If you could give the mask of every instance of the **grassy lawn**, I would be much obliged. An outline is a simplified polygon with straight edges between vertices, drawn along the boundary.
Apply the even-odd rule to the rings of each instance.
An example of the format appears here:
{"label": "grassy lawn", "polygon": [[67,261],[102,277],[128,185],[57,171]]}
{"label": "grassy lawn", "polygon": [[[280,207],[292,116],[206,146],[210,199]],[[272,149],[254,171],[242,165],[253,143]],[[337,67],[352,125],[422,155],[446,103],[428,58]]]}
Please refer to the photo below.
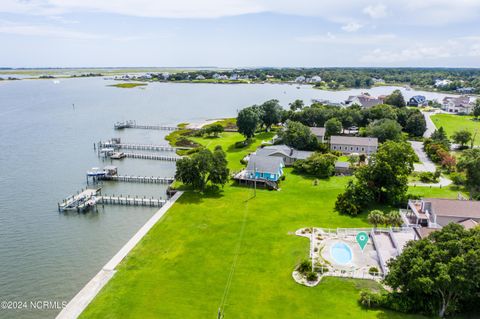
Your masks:
{"label": "grassy lawn", "polygon": [[108,86],[120,88],[134,88],[140,86],[147,86],[147,83],[117,83],[119,84],[108,85]]}
{"label": "grassy lawn", "polygon": [[[314,186],[312,179],[297,175],[286,169],[287,177],[282,183],[280,191],[258,190],[255,198],[252,189],[227,184],[219,193],[202,194],[194,192],[186,192],[122,263],[114,277],[84,312],[81,318],[216,318],[218,308],[223,305],[225,318],[422,318],[380,310],[364,310],[357,303],[360,288],[380,289],[376,282],[326,277],[316,288],[308,288],[295,283],[290,275],[296,264],[308,255],[308,240],[292,235],[296,229],[307,226],[330,227],[367,227],[366,213],[356,217],[342,216],[332,210],[336,197],[344,188],[350,177],[333,177]],[[210,148],[220,143],[227,152],[231,168],[236,169],[241,167],[239,160],[273,133],[258,136],[253,144],[239,151],[232,146],[243,138],[237,133],[223,133],[221,138],[214,139],[200,138],[194,139]],[[455,196],[455,192],[446,188],[442,190],[416,187],[411,192],[428,196]]]}
{"label": "grassy lawn", "polygon": [[[431,116],[432,121],[433,121],[437,128],[442,127],[444,128],[449,137],[455,132],[462,129],[467,129],[473,133],[476,129],[480,131],[480,121],[475,121],[472,116],[467,116],[447,114],[438,114]],[[474,145],[480,145],[480,137],[478,135]]]}

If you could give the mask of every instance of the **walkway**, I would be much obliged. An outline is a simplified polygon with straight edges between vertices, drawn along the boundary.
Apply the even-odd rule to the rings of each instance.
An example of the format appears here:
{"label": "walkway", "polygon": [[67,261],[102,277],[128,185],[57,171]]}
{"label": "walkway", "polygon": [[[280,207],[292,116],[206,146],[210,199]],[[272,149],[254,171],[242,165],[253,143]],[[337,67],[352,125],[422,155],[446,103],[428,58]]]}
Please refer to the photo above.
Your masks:
{"label": "walkway", "polygon": [[423,137],[428,138],[430,137],[432,133],[436,130],[436,127],[430,117],[432,115],[434,115],[438,112],[422,112],[426,121],[427,130],[424,132]]}
{"label": "walkway", "polygon": [[430,160],[425,152],[424,153],[423,147],[423,143],[421,142],[413,141],[409,141],[409,142],[417,155],[421,163],[422,164],[415,163],[414,166],[416,172],[432,172],[432,173],[436,171],[436,167],[434,163]]}
{"label": "walkway", "polygon": [[179,191],[145,223],[140,229],[119,251],[82,289],[65,307],[56,318],[59,319],[75,319],[81,314],[100,291],[108,282],[112,278],[116,271],[115,269],[119,264],[151,229],[165,214],[168,210],[183,193],[184,192]]}

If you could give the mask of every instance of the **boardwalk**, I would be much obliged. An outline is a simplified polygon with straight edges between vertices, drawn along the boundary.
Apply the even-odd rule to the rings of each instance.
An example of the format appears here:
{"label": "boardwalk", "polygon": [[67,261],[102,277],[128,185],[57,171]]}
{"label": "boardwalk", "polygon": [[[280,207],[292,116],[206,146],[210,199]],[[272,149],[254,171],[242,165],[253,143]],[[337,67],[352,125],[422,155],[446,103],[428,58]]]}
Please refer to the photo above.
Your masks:
{"label": "boardwalk", "polygon": [[114,129],[118,130],[130,128],[131,129],[138,129],[157,130],[162,130],[171,131],[178,130],[179,128],[175,126],[157,125],[144,125],[138,124],[137,125],[135,121],[128,121],[124,122],[118,122],[114,124]]}
{"label": "boardwalk", "polygon": [[129,152],[124,152],[125,157],[129,158],[144,159],[153,160],[170,161],[174,161],[174,162],[180,159],[182,157],[175,156],[171,156],[152,154],[137,153]]}
{"label": "boardwalk", "polygon": [[163,177],[145,176],[141,176],[119,175],[104,175],[106,176],[101,176],[96,179],[99,180],[112,181],[121,182],[144,183],[169,184],[170,184],[174,181],[174,177]]}
{"label": "boardwalk", "polygon": [[146,144],[124,143],[115,143],[111,141],[106,141],[108,142],[99,142],[98,144],[98,148],[100,149],[104,148],[125,149],[136,150],[157,151],[161,151],[174,152],[179,149],[192,149],[188,147],[173,147],[164,145]]}
{"label": "boardwalk", "polygon": [[149,198],[143,197],[145,198],[134,197],[126,196],[128,197],[103,195],[97,197],[96,203],[103,205],[113,205],[136,206],[142,206],[159,207],[163,206],[167,201],[162,199]]}

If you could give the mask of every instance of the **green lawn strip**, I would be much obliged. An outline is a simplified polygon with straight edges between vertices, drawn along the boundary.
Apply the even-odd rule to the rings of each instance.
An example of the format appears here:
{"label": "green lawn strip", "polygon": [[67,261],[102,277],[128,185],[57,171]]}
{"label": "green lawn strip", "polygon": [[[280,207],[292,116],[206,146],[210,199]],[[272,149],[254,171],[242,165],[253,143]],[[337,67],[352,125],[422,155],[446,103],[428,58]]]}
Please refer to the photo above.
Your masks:
{"label": "green lawn strip", "polygon": [[140,86],[147,86],[147,83],[117,83],[119,84],[107,85],[111,87],[124,88],[134,88]]}
{"label": "green lawn strip", "polygon": [[[374,282],[326,277],[316,288],[309,288],[296,284],[290,275],[297,263],[308,255],[308,240],[292,235],[296,229],[308,226],[327,227],[367,227],[366,213],[356,217],[340,215],[332,209],[337,195],[343,191],[350,177],[333,177],[328,180],[322,180],[314,187],[313,179],[292,173],[290,169],[286,169],[287,177],[281,184],[281,191],[258,190],[255,199],[251,188],[240,187],[230,184],[217,194],[202,194],[188,191],[178,200],[161,221],[157,223],[119,266],[117,273],[82,314],[81,318],[214,318],[221,303],[233,261],[237,259],[224,307],[225,318],[421,318],[385,311],[368,311],[361,308],[357,302],[360,288],[366,285],[379,289]],[[242,138],[238,133],[225,133],[208,147],[213,149],[218,144],[224,146],[232,166],[241,167],[233,162],[243,157],[247,151],[255,148],[262,138],[257,138],[253,144],[239,152],[230,146]],[[424,196],[445,196],[454,197],[456,193],[446,188],[440,190],[426,188],[421,191]],[[245,222],[244,232],[240,241],[240,231]],[[204,143],[211,141],[207,138],[196,141]],[[412,191],[419,194],[420,186]]]}
{"label": "green lawn strip", "polygon": [[[437,128],[442,127],[444,128],[448,136],[451,137],[453,133],[459,130],[466,129],[473,133],[476,129],[480,131],[480,121],[475,121],[472,116],[467,116],[448,114],[437,114],[430,117]],[[475,145],[480,145],[480,136],[477,136],[475,143]]]}

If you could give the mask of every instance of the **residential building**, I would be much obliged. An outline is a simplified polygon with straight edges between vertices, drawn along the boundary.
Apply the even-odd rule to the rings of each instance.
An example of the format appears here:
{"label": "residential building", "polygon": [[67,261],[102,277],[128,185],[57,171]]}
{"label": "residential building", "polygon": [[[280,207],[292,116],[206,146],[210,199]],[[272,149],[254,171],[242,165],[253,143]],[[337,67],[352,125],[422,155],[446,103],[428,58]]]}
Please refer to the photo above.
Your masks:
{"label": "residential building", "polygon": [[289,166],[293,164],[296,160],[309,158],[308,157],[314,153],[310,151],[303,151],[297,150],[286,145],[275,145],[271,146],[266,146],[262,148],[257,149],[257,150],[254,154],[258,156],[262,156],[277,157],[282,158],[285,166]]}
{"label": "residential building", "polygon": [[309,127],[310,130],[312,134],[316,136],[317,140],[321,143],[324,143],[325,141],[325,128],[323,127]]}
{"label": "residential building", "polygon": [[434,86],[437,87],[443,87],[448,85],[452,83],[452,81],[447,79],[438,79],[434,81],[436,82],[435,83]]}
{"label": "residential building", "polygon": [[247,177],[251,179],[255,179],[266,180],[276,182],[280,179],[283,174],[284,163],[282,157],[256,155],[252,154],[249,159],[247,167],[245,171]]}
{"label": "residential building", "polygon": [[296,78],[295,81],[295,82],[300,83],[304,83],[306,80],[307,79],[303,76],[300,76]]}
{"label": "residential building", "polygon": [[196,80],[205,80],[205,77],[202,75],[198,75],[197,77],[196,75]]}
{"label": "residential building", "polygon": [[383,99],[373,97],[369,95],[365,94],[360,94],[362,95],[354,96],[349,96],[349,97],[345,102],[346,105],[358,105],[362,107],[363,108],[369,108],[384,103]]}
{"label": "residential building", "polygon": [[427,106],[428,104],[428,102],[425,96],[421,95],[418,95],[411,97],[407,103],[408,106],[418,106],[416,107],[423,106]]}
{"label": "residential building", "polygon": [[351,163],[338,161],[336,162],[335,163],[335,174],[338,175],[352,175],[353,173],[353,169],[350,164]]}
{"label": "residential building", "polygon": [[480,221],[480,201],[461,200],[434,198],[425,198],[421,200],[409,200],[407,212],[405,216],[410,225],[415,225],[433,229],[438,229],[450,223],[458,223],[468,229],[477,226]]}
{"label": "residential building", "polygon": [[316,75],[317,76],[313,76],[310,80],[311,83],[318,83],[322,81],[322,78],[320,76]]}
{"label": "residential building", "polygon": [[330,136],[330,150],[335,151],[339,151],[345,154],[357,153],[369,155],[377,152],[378,146],[378,139],[374,137],[364,137],[342,136]]}
{"label": "residential building", "polygon": [[473,110],[474,104],[470,101],[470,97],[466,96],[460,96],[456,97],[445,97],[442,102],[442,109],[446,111],[451,113],[470,114]]}
{"label": "residential building", "polygon": [[463,94],[470,94],[475,93],[475,88],[471,87],[464,87],[462,88],[458,88],[457,87],[456,92]]}

